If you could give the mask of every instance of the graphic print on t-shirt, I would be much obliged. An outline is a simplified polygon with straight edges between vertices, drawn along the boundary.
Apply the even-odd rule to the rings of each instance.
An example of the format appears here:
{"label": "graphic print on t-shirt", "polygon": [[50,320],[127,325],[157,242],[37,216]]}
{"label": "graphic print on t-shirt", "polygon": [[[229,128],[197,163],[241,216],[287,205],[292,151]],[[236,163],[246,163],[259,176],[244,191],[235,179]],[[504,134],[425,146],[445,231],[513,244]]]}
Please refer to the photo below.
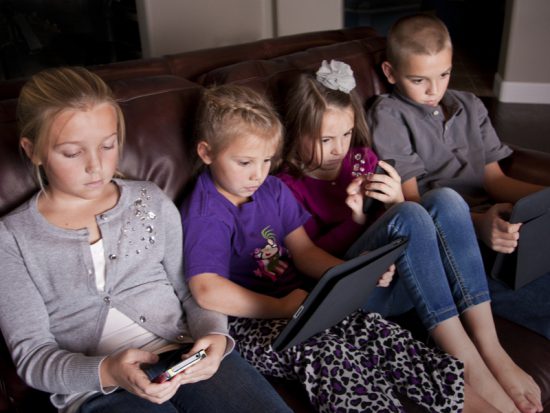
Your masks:
{"label": "graphic print on t-shirt", "polygon": [[276,271],[279,268],[284,269],[281,265],[281,259],[284,254],[285,250],[278,242],[275,233],[271,230],[270,226],[266,226],[261,232],[262,237],[266,240],[266,244],[261,248],[256,248],[253,253],[254,258],[258,264],[258,268],[254,272],[255,275],[262,278],[267,278],[273,281],[276,281],[278,275]]}

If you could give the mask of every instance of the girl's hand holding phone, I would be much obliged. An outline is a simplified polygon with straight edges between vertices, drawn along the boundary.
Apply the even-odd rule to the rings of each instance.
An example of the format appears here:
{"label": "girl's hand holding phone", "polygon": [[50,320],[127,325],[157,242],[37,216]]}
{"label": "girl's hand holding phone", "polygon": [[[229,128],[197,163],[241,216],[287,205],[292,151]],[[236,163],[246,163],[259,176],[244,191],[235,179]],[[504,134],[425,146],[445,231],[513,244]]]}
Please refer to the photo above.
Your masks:
{"label": "girl's hand holding phone", "polygon": [[365,196],[379,201],[388,206],[399,203],[404,202],[404,197],[401,185],[401,178],[395,169],[390,162],[390,160],[386,161],[379,161],[376,173],[368,175],[363,186]]}
{"label": "girl's hand holding phone", "polygon": [[100,374],[101,384],[103,388],[116,387],[121,387],[134,394],[153,403],[162,403],[170,399],[176,392],[180,384],[177,380],[168,381],[161,384],[152,383],[141,367],[144,364],[155,364],[158,360],[158,356],[149,352],[136,349],[130,349],[110,355],[103,360],[100,365]]}
{"label": "girl's hand holding phone", "polygon": [[169,380],[162,383],[153,383],[141,367],[145,364],[154,364],[158,362],[158,355],[137,349],[130,349],[105,357],[100,366],[101,383],[103,388],[119,386],[140,397],[155,403],[162,403],[168,400],[174,395],[181,384],[198,382],[210,378],[218,369],[226,349],[227,339],[224,335],[212,334],[197,340],[187,354],[182,355],[182,359],[190,357],[201,349],[205,349],[207,357]]}
{"label": "girl's hand holding phone", "polygon": [[224,356],[227,345],[227,337],[220,334],[211,334],[198,339],[188,353],[182,355],[182,360],[190,357],[202,349],[204,349],[207,355],[204,359],[188,368],[183,372],[175,376],[171,381],[177,380],[179,384],[193,383],[208,379],[216,373]]}

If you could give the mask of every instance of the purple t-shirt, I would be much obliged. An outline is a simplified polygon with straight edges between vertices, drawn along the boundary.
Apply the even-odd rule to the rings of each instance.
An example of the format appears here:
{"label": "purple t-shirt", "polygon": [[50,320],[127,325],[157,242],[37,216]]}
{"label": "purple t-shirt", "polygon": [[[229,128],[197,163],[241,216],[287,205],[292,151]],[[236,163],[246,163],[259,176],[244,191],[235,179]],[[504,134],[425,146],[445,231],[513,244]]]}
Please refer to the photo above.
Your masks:
{"label": "purple t-shirt", "polygon": [[344,203],[347,196],[346,189],[351,182],[356,176],[366,174],[375,170],[378,159],[375,153],[369,148],[351,148],[343,162],[339,176],[333,181],[322,180],[305,176],[296,178],[284,172],[277,175],[286,183],[302,206],[311,213],[312,217],[304,226],[309,236],[318,246],[336,256],[342,256],[364,230],[365,226],[355,223],[352,218],[350,208]]}
{"label": "purple t-shirt", "polygon": [[[298,203],[287,187],[277,177],[269,176],[252,197],[251,201],[237,207],[219,193],[215,187],[209,172],[205,171],[199,176],[192,192],[181,207],[184,238],[185,275],[187,279],[202,273],[215,273],[251,290],[264,294],[279,297],[287,294],[292,290],[303,286],[305,278],[297,272],[290,259],[284,244],[284,238],[290,233],[301,226],[309,219],[309,215]],[[280,259],[289,264],[288,269],[281,275],[276,274],[274,269]]]}

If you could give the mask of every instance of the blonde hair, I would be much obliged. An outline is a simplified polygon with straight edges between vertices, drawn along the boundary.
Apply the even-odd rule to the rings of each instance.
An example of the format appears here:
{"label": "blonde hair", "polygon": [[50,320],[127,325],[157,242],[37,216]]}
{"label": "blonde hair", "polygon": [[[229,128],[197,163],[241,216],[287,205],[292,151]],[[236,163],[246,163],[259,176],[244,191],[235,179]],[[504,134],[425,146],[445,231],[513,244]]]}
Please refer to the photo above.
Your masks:
{"label": "blonde hair", "polygon": [[[316,80],[313,73],[299,73],[294,79],[288,91],[284,109],[284,121],[286,130],[283,157],[284,166],[288,172],[295,176],[301,177],[305,170],[315,169],[321,166],[314,163],[316,145],[321,144],[323,116],[329,107],[333,107],[341,109],[352,108],[354,115],[354,126],[351,143],[352,147],[371,146],[371,139],[363,108],[360,99],[355,90],[348,93],[338,90],[334,90],[324,86]],[[306,160],[301,157],[301,149],[305,147],[309,147],[310,156]]]}
{"label": "blonde hair", "polygon": [[[52,125],[59,114],[66,110],[85,110],[102,103],[107,103],[113,106],[117,115],[117,139],[119,148],[121,152],[125,137],[125,127],[122,112],[111,90],[100,77],[82,67],[59,67],[61,68],[46,69],[32,76],[25,84],[21,90],[17,105],[17,117],[20,139],[25,138],[29,139],[33,146],[32,157],[44,161],[49,144],[49,133]],[[46,178],[42,168],[37,165],[35,171],[37,180],[43,190]]]}
{"label": "blonde hair", "polygon": [[410,54],[421,55],[433,55],[438,53],[447,48],[452,51],[452,44],[449,32],[445,24],[438,18],[434,16],[426,14],[418,14],[403,17],[395,22],[389,30],[387,38],[386,57],[389,63],[395,68]]}
{"label": "blonde hair", "polygon": [[[209,146],[213,158],[230,145],[234,139],[245,132],[251,132],[263,139],[273,139],[276,143],[277,147],[273,165],[275,165],[281,151],[283,140],[282,136],[283,132],[282,124],[277,113],[270,102],[261,95],[250,88],[243,86],[228,84],[227,85],[215,86],[205,90],[202,96],[198,111],[197,133],[199,141],[205,141]],[[203,163],[197,158],[195,165],[195,172],[203,168]]]}

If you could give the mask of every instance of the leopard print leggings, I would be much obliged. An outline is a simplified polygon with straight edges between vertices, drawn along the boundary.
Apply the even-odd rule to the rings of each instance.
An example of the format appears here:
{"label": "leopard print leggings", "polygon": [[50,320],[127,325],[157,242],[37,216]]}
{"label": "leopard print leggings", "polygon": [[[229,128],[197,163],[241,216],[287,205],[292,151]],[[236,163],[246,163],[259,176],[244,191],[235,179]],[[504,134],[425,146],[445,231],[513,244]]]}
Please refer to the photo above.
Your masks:
{"label": "leopard print leggings", "polygon": [[270,345],[287,322],[283,320],[234,319],[231,323],[231,333],[237,342],[239,353],[263,374],[302,382],[313,405],[319,412],[404,412],[403,408],[396,395],[396,391],[431,412],[458,412],[462,410],[464,397],[463,364],[445,353],[432,349],[413,339],[409,332],[373,313],[365,313],[358,311],[349,316],[337,325],[314,336],[299,345],[280,352],[275,352]]}

